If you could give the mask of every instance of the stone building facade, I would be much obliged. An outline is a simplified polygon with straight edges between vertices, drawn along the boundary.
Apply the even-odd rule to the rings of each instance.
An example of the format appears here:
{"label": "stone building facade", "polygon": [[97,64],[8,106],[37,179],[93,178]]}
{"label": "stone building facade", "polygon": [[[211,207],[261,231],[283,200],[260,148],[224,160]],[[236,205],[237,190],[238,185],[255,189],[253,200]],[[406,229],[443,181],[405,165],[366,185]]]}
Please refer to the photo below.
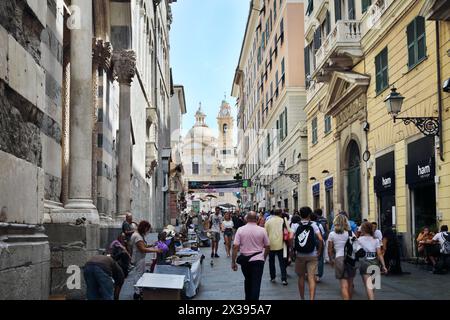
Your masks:
{"label": "stone building facade", "polygon": [[[304,1],[251,0],[245,34],[232,88],[232,96],[238,98],[238,113],[237,124],[239,132],[238,145],[239,164],[244,178],[252,181],[251,187],[243,190],[244,202],[251,205],[254,210],[274,207],[287,208],[292,211],[306,204],[307,200],[306,187],[308,183],[307,158],[306,117],[303,109],[306,102],[303,56]],[[281,173],[279,169],[281,164],[284,169]]]}
{"label": "stone building facade", "polygon": [[81,290],[68,290],[67,281],[72,274],[66,272],[69,266],[82,267],[89,257],[100,252],[117,236],[125,213],[132,212],[136,221],[149,220],[157,231],[169,222],[168,206],[169,190],[164,185],[170,175],[171,157],[170,126],[170,97],[174,94],[169,56],[169,33],[172,20],[171,1],[132,0],[128,1],[102,0],[19,0],[1,2],[0,7],[0,191],[0,225],[0,299],[46,299],[51,294],[81,295],[85,281],[81,281]]}

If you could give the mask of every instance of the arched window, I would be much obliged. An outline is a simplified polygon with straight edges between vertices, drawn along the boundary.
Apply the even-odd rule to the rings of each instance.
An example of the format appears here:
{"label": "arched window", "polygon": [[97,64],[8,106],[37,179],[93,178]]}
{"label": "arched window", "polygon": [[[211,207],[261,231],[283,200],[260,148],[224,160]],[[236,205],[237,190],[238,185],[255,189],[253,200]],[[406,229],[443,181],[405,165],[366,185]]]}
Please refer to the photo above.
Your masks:
{"label": "arched window", "polygon": [[226,134],[228,130],[228,124],[224,124],[223,127],[223,133]]}

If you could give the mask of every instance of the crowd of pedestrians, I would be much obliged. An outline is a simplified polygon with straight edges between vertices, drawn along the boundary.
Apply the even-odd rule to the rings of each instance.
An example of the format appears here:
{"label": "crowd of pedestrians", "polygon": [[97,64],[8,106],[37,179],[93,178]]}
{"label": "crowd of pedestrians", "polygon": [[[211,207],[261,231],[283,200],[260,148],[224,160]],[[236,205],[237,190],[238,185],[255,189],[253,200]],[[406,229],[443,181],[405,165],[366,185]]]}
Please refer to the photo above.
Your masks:
{"label": "crowd of pedestrians", "polygon": [[[376,277],[382,275],[406,274],[402,271],[400,262],[401,250],[396,235],[392,228],[386,228],[382,233],[377,223],[364,220],[361,224],[351,220],[346,212],[340,212],[335,216],[330,225],[320,209],[313,211],[308,207],[303,207],[290,216],[287,210],[273,209],[265,213],[262,209],[258,213],[251,211],[246,215],[247,225],[237,231],[234,240],[232,263],[232,268],[235,272],[240,264],[245,280],[245,300],[258,300],[265,259],[269,261],[270,281],[276,282],[276,259],[278,261],[282,285],[287,285],[287,267],[291,262],[295,262],[295,271],[298,277],[298,289],[301,300],[307,298],[305,292],[306,282],[309,290],[308,299],[315,300],[317,283],[321,282],[324,272],[325,260],[334,268],[334,274],[339,283],[342,299],[349,300],[353,298],[354,278],[359,274],[369,300],[375,299]],[[432,235],[427,228],[418,238],[419,252],[423,253],[433,262],[436,270],[448,270],[450,266],[450,237],[447,226],[441,226],[441,232]],[[430,252],[428,244],[433,244],[438,252]],[[440,255],[438,260],[431,254]]]}

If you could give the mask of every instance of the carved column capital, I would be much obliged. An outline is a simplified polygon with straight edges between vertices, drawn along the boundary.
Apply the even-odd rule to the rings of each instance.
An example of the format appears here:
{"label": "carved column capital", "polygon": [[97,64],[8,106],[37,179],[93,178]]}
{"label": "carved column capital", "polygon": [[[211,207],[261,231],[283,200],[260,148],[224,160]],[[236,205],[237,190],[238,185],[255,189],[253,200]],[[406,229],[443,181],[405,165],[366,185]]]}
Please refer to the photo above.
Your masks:
{"label": "carved column capital", "polygon": [[100,67],[104,69],[105,71],[109,73],[111,69],[112,47],[111,43],[109,42],[105,42],[101,39],[99,39],[93,38],[92,42],[93,52],[93,63],[95,68],[99,68]]}
{"label": "carved column capital", "polygon": [[124,84],[131,85],[132,80],[136,73],[136,53],[132,50],[121,50],[113,53],[112,61],[113,65],[113,69],[119,83]]}

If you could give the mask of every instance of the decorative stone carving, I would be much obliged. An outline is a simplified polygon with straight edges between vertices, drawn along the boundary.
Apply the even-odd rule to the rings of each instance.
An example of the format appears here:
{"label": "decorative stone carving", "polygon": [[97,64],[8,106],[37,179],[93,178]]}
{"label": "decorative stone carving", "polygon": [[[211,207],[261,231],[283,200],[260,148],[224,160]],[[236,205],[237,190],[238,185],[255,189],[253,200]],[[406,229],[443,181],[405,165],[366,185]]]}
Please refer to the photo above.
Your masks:
{"label": "decorative stone carving", "polygon": [[364,95],[360,95],[357,99],[353,100],[350,104],[343,108],[341,112],[336,115],[336,131],[339,132],[351,123],[358,119],[363,120],[365,117],[364,107],[366,102]]}
{"label": "decorative stone carving", "polygon": [[97,39],[93,38],[92,42],[93,50],[93,62],[94,68],[101,68],[105,70],[111,76],[111,65],[112,51],[112,46],[110,42],[105,42],[101,39]]}
{"label": "decorative stone carving", "polygon": [[136,73],[136,53],[132,50],[121,50],[117,52],[114,52],[112,60],[114,73],[117,79],[120,84],[124,84],[131,85],[132,80]]}

